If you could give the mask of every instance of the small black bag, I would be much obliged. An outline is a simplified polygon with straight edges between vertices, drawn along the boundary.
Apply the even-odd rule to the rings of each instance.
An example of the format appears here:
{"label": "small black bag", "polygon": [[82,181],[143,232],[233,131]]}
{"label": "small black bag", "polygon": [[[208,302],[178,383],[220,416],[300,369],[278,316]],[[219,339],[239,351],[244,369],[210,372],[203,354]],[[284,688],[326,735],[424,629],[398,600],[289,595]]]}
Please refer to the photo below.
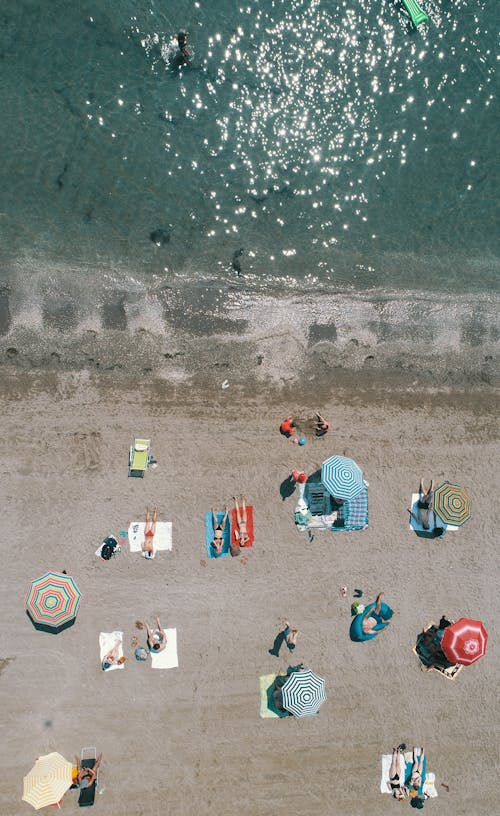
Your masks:
{"label": "small black bag", "polygon": [[110,537],[105,538],[101,550],[101,558],[105,560],[110,560],[115,553],[115,551],[118,546],[118,541],[112,536],[108,536]]}

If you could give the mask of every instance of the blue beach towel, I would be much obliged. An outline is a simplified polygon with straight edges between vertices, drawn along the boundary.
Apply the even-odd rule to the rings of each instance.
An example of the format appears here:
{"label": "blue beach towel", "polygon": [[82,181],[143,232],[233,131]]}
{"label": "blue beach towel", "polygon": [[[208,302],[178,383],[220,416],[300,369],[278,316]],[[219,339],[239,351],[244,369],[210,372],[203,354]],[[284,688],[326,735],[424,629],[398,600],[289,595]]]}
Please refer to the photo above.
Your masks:
{"label": "blue beach towel", "polygon": [[[206,523],[206,547],[208,558],[220,558],[229,555],[230,535],[230,513],[227,519],[223,533],[223,543],[221,555],[217,555],[211,543],[214,538],[214,530],[212,512],[207,512],[205,517]],[[216,517],[219,523],[221,522],[224,517],[224,512],[217,512]]]}
{"label": "blue beach towel", "polygon": [[[405,767],[405,785],[409,786],[410,784],[411,773],[413,765],[413,760],[409,760],[411,761],[406,761]],[[422,793],[426,775],[426,763],[428,757],[424,756],[421,779],[422,779],[422,783],[417,791],[420,796]],[[406,760],[406,754],[404,759]]]}

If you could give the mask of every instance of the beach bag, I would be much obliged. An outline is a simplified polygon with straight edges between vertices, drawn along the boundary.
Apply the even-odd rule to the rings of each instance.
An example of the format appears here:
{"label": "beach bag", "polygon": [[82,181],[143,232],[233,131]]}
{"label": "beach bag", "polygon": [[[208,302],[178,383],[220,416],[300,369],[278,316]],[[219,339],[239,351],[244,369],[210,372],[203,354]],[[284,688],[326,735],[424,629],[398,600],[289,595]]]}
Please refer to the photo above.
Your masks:
{"label": "beach bag", "polygon": [[112,536],[108,536],[110,537],[105,538],[101,549],[101,558],[105,560],[110,560],[115,553],[118,547],[118,541]]}

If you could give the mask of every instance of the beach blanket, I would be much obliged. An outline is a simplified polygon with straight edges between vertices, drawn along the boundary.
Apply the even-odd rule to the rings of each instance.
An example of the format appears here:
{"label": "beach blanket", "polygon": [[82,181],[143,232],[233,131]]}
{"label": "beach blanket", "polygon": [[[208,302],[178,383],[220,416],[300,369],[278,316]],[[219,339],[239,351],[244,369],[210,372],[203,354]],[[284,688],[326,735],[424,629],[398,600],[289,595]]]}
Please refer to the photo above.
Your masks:
{"label": "beach blanket", "polygon": [[[157,551],[164,550],[172,550],[172,522],[157,522],[153,543],[154,553],[153,558]],[[145,526],[145,522],[132,522],[129,527],[128,534],[129,545],[131,552],[141,552],[145,538],[144,534]]]}
{"label": "beach blanket", "polygon": [[272,697],[272,688],[274,681],[278,675],[274,674],[266,674],[259,677],[260,693],[260,718],[282,718],[287,716],[286,712],[282,712],[275,708]]}
{"label": "beach blanket", "polygon": [[[101,632],[99,636],[100,659],[101,665],[104,658],[115,646],[118,639],[123,640],[123,632],[119,631],[109,632]],[[106,674],[111,671],[117,669],[123,669],[125,664],[121,664],[112,664],[104,673]],[[119,657],[123,657],[123,646],[120,644]]]}
{"label": "beach blanket", "polygon": [[[220,558],[229,555],[230,537],[230,515],[227,519],[223,533],[223,544],[221,553],[217,555],[212,545],[212,542],[214,538],[214,530],[212,512],[207,512],[205,517],[206,537],[206,550],[209,558]],[[224,513],[219,511],[216,515],[219,524],[224,517]]]}
{"label": "beach blanket", "polygon": [[[381,793],[386,793],[391,794],[391,790],[389,786],[390,773],[390,769],[392,761],[392,754],[383,754],[381,758],[382,766],[380,789]],[[400,755],[400,759],[399,776],[402,781],[405,775],[405,759],[403,755]]]}
{"label": "beach blanket", "polygon": [[[246,505],[247,519],[247,532],[249,536],[249,541],[244,545],[239,546],[252,547],[254,540],[254,522],[253,505]],[[236,517],[236,510],[234,507],[231,512],[231,543],[234,545],[239,545],[239,541],[236,537],[236,532],[238,531],[238,527]]]}
{"label": "beach blanket", "polygon": [[368,525],[368,491],[366,486],[355,498],[345,500],[338,510],[338,516],[337,521],[332,529],[349,530],[358,530],[362,529]]}
{"label": "beach blanket", "polygon": [[[416,522],[413,517],[408,514],[409,518],[409,529],[419,533],[429,534],[433,530],[434,526],[443,527],[448,531],[455,531],[459,529],[457,526],[449,525],[444,525],[442,521],[438,518],[436,518],[434,513],[431,509],[429,516],[429,530],[425,530],[422,525]],[[411,499],[411,508],[416,517],[418,518],[418,509],[417,505],[419,498],[419,493],[413,493]]]}
{"label": "beach blanket", "polygon": [[165,630],[167,640],[165,649],[159,652],[151,651],[151,665],[153,669],[165,669],[177,667],[179,666],[177,650],[177,633],[176,628],[170,628]]}

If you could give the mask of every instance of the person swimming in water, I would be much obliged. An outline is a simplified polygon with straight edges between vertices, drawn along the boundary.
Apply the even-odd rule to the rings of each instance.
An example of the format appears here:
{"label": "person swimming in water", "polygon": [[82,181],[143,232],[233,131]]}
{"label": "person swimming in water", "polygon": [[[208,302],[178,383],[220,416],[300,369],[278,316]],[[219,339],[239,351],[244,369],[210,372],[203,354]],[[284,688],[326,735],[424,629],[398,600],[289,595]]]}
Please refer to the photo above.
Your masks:
{"label": "person swimming in water", "polygon": [[182,61],[187,61],[190,57],[190,53],[187,47],[187,33],[183,31],[180,31],[177,36],[177,40]]}

